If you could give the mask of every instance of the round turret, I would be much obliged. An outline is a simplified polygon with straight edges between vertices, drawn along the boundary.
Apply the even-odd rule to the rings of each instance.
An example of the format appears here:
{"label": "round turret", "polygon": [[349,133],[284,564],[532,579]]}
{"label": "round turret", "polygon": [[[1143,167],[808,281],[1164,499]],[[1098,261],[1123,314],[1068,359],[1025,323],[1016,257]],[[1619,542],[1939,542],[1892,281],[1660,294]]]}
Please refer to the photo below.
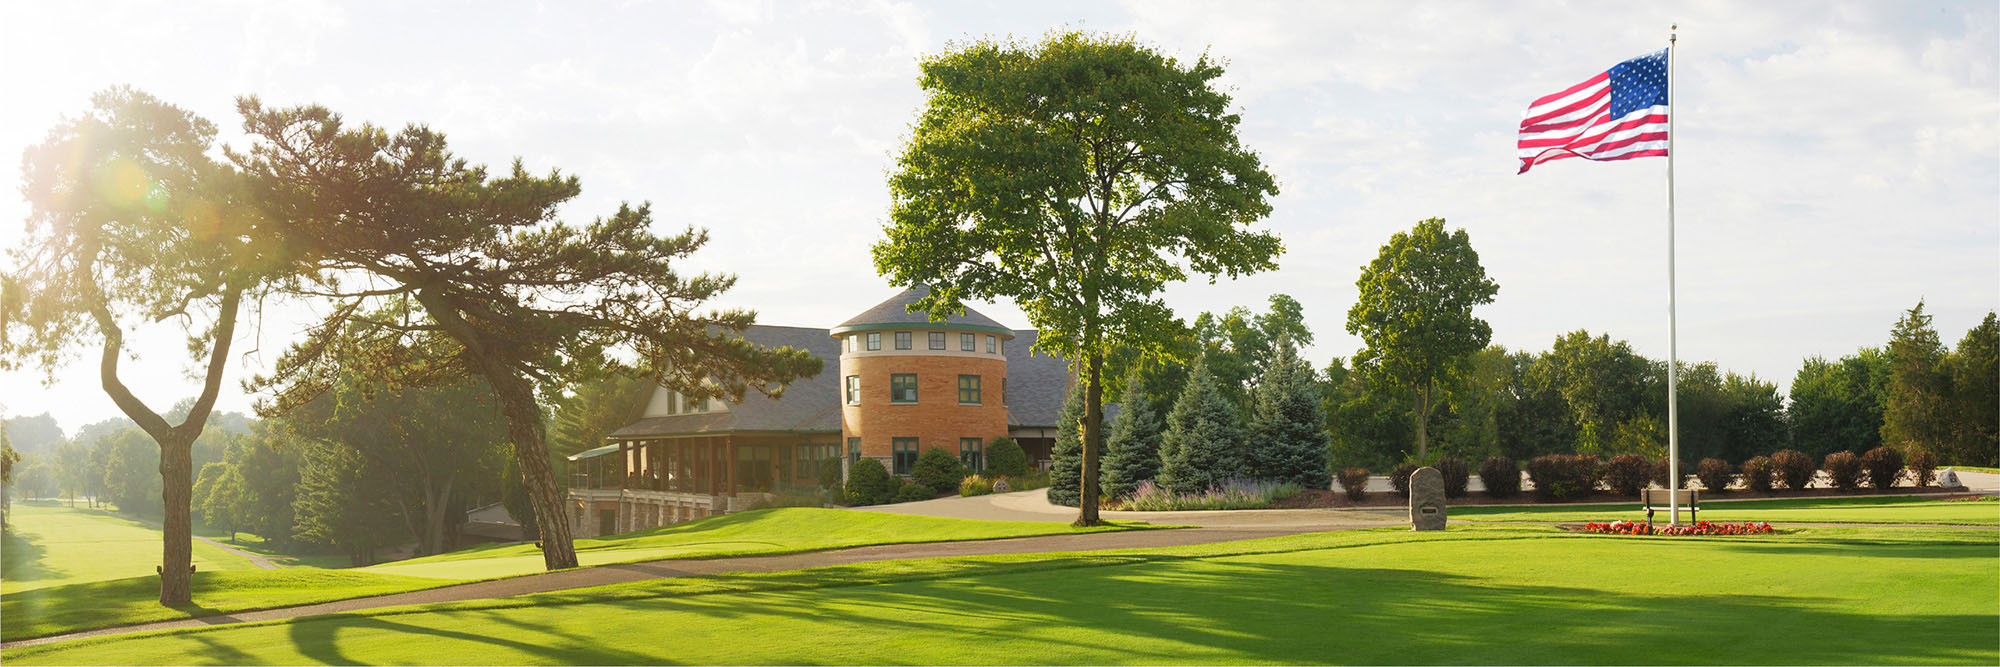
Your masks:
{"label": "round turret", "polygon": [[929,292],[921,285],[893,297],[829,330],[840,343],[840,381],[843,438],[850,461],[859,457],[876,458],[894,474],[908,474],[921,451],[935,447],[950,452],[975,469],[983,467],[985,444],[1008,434],[1008,415],[1004,397],[1007,369],[1005,346],[1014,336],[1011,330],[970,309],[936,323],[925,314],[908,312],[909,305]]}

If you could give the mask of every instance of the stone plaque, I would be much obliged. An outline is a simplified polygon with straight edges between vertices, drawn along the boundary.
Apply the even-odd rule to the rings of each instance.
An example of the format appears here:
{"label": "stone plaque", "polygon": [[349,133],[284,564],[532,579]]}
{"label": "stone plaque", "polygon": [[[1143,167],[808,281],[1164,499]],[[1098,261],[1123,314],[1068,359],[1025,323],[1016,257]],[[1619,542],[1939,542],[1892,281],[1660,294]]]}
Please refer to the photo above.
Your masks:
{"label": "stone plaque", "polygon": [[1952,488],[1961,486],[1961,482],[1955,471],[1951,468],[1947,468],[1937,474],[1935,483],[1942,488]]}
{"label": "stone plaque", "polygon": [[1011,485],[1004,478],[994,481],[992,488],[994,493],[1007,493],[1011,491]]}
{"label": "stone plaque", "polygon": [[1441,472],[1435,468],[1426,466],[1413,472],[1409,481],[1409,499],[1410,517],[1413,530],[1421,531],[1444,530],[1446,525],[1446,514],[1444,486]]}

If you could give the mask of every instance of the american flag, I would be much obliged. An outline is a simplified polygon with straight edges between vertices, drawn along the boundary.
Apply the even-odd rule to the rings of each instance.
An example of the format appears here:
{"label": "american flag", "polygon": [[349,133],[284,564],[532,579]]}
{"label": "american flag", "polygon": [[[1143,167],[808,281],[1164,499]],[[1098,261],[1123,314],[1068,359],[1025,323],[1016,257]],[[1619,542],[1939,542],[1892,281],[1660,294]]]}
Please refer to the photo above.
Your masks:
{"label": "american flag", "polygon": [[1668,93],[1668,53],[1665,49],[1620,63],[1576,85],[1535,100],[1524,114],[1518,137],[1518,156],[1521,161],[1520,174],[1541,163],[1574,157],[1598,161],[1622,160],[1650,156],[1665,156],[1668,152],[1669,102]]}

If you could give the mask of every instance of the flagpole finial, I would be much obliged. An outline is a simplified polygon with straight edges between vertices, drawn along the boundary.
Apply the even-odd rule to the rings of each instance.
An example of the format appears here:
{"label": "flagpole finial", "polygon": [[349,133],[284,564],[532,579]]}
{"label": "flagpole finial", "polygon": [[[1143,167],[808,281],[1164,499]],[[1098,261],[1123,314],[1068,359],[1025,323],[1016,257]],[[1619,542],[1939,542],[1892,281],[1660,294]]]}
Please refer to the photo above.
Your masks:
{"label": "flagpole finial", "polygon": [[1670,43],[1675,42],[1677,37],[1677,23],[1673,24],[1670,24],[1670,35],[1669,39]]}

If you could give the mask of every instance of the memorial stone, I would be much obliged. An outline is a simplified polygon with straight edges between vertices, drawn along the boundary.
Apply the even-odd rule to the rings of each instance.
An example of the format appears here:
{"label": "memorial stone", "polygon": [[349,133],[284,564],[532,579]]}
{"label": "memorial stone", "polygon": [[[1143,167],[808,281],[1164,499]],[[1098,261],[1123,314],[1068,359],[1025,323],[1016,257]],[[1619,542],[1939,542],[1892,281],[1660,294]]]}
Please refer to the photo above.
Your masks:
{"label": "memorial stone", "polygon": [[1444,486],[1442,474],[1438,469],[1426,466],[1418,469],[1412,473],[1409,482],[1409,510],[1413,530],[1422,531],[1444,530],[1446,525],[1446,511]]}

